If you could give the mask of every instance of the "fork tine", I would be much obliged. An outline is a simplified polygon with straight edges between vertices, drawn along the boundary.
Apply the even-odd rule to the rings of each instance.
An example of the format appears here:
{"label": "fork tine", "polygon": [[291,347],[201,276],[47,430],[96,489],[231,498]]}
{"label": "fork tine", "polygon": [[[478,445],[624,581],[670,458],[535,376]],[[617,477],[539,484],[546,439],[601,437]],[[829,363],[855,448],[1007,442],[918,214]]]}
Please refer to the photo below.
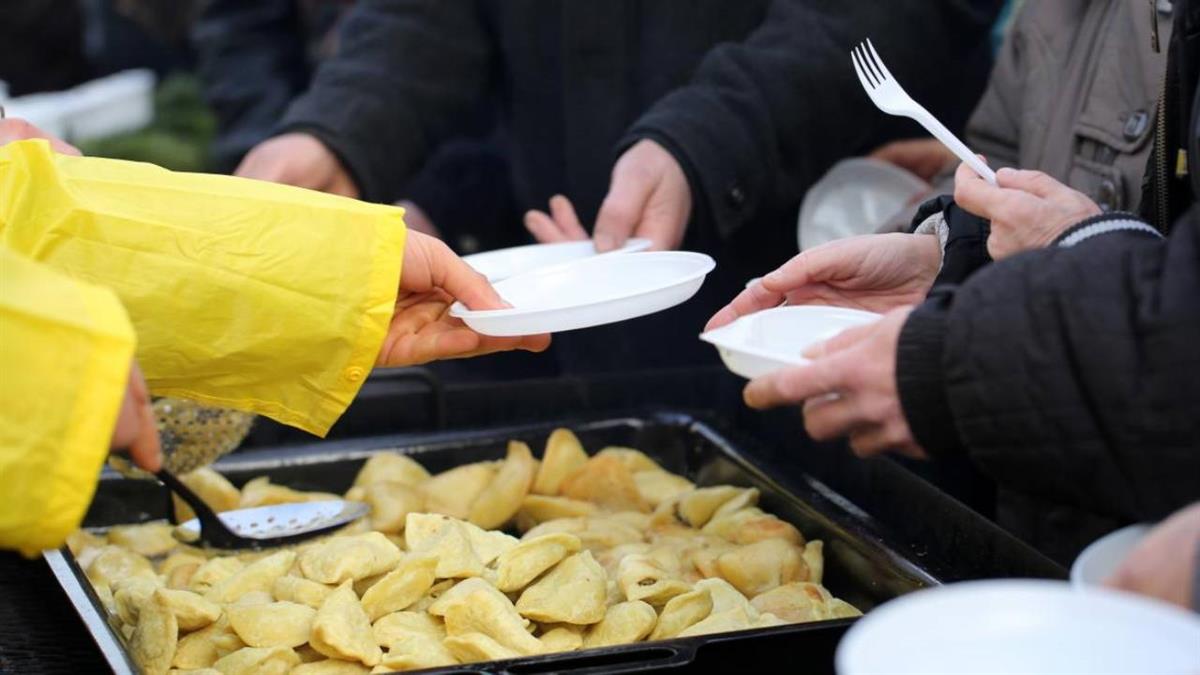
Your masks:
{"label": "fork tine", "polygon": [[869,38],[866,41],[867,47],[873,57],[872,62],[875,64],[885,80],[895,80],[884,64],[883,60],[878,54]]}
{"label": "fork tine", "polygon": [[865,89],[870,93],[875,89],[875,85],[862,63],[857,47],[852,50],[852,61],[855,69],[860,81]]}
{"label": "fork tine", "polygon": [[867,49],[865,43],[860,45],[861,57],[868,71],[877,82],[881,87],[887,80],[882,74],[876,63],[875,59]]}
{"label": "fork tine", "polygon": [[862,66],[875,86],[878,87],[882,85],[884,81],[877,68],[874,68],[872,59],[866,48],[865,43],[860,43],[858,47],[858,54]]}

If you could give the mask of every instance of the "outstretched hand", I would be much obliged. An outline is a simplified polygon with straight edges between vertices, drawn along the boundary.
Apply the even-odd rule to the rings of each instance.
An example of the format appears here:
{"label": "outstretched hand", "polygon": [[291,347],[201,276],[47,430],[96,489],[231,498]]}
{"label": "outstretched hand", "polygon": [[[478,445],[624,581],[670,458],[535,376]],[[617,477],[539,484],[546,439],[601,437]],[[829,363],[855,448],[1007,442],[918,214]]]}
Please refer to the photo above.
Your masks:
{"label": "outstretched hand", "polygon": [[541,352],[550,345],[550,336],[492,337],[476,333],[458,319],[449,316],[449,309],[456,300],[473,310],[503,309],[507,306],[485,278],[461,259],[441,240],[410,230],[405,248],[400,285],[394,314],[377,362],[381,366],[413,366],[436,360],[471,357],[489,353],[514,350]]}

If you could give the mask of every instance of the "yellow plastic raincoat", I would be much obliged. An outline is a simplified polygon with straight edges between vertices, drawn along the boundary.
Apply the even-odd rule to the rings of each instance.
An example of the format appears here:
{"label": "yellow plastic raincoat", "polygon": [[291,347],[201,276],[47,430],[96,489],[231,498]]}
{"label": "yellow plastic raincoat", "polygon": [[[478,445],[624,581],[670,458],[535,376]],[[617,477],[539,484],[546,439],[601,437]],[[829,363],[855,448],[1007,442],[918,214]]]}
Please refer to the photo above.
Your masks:
{"label": "yellow plastic raincoat", "polygon": [[106,455],[135,352],[152,392],[256,412],[322,436],[351,402],[377,357],[394,310],[405,238],[402,210],[269,183],[220,176],[173,173],[152,165],[54,154],[45,141],[25,141],[0,147],[0,547],[31,553],[58,545],[82,521]]}

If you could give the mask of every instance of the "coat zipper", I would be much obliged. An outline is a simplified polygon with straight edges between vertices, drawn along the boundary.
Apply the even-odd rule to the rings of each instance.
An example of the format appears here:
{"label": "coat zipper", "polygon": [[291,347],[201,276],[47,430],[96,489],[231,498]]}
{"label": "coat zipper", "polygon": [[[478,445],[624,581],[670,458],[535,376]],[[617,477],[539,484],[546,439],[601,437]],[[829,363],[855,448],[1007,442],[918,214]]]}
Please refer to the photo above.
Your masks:
{"label": "coat zipper", "polygon": [[1169,222],[1168,201],[1168,182],[1169,170],[1167,152],[1167,134],[1166,123],[1167,119],[1166,104],[1168,73],[1164,72],[1161,91],[1157,108],[1156,121],[1155,145],[1154,152],[1156,159],[1155,173],[1156,183],[1155,193],[1156,197],[1156,227],[1161,233],[1166,233]]}

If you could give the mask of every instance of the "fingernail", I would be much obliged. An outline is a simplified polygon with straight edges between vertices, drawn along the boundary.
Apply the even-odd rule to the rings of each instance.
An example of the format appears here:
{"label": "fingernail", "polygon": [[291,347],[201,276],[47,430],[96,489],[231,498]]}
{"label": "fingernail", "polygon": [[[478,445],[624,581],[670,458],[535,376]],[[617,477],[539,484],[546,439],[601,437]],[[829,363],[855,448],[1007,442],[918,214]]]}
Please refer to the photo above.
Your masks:
{"label": "fingernail", "polygon": [[996,173],[998,177],[1007,177],[1015,174],[1016,170],[1009,167],[1004,167],[999,169]]}
{"label": "fingernail", "polygon": [[825,350],[825,342],[823,341],[810,345],[802,351],[802,356],[809,359],[816,359],[823,355]]}

